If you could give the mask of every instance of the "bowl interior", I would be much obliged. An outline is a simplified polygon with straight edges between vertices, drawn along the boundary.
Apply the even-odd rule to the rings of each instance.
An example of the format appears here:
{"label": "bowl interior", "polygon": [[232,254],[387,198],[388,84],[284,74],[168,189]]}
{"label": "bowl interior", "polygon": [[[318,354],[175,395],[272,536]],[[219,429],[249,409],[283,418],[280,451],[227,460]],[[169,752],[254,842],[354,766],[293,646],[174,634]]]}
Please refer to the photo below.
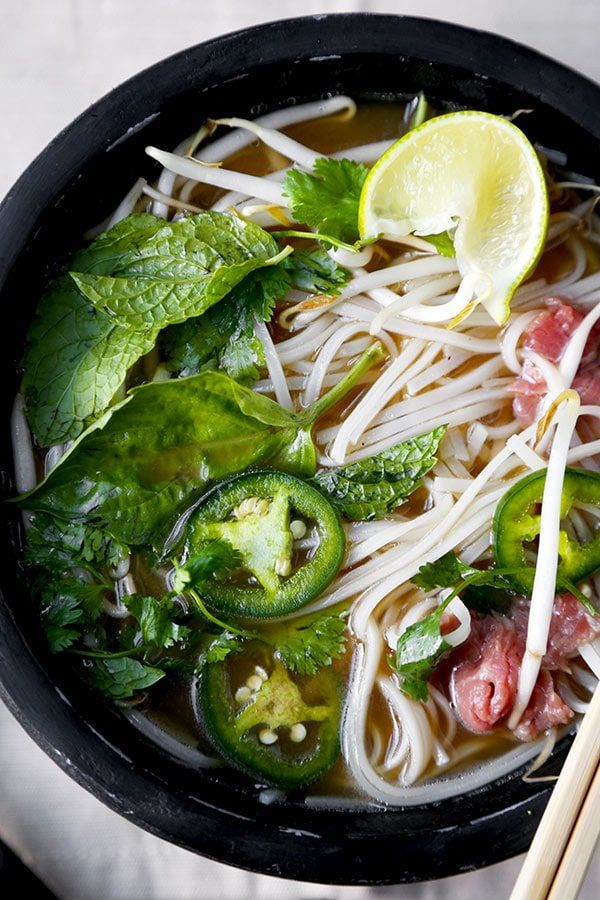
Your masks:
{"label": "bowl interior", "polygon": [[[105,218],[138,176],[156,178],[157,166],[143,154],[147,143],[172,148],[210,116],[255,116],[274,109],[336,93],[385,102],[409,98],[421,89],[441,110],[471,107],[509,115],[520,109],[531,110],[518,121],[532,140],[567,154],[570,169],[592,177],[598,176],[599,88],[554,63],[502,39],[439,23],[393,17],[344,15],[275,23],[213,41],[166,60],[117,89],[89,110],[50,145],[15,186],[0,211],[0,281],[4,310],[10,310],[10,328],[1,329],[2,403],[1,473],[4,495],[13,491],[9,420],[25,333],[44,283],[90,227]],[[22,538],[14,511],[3,505],[0,625],[0,677],[4,699],[37,741],[72,776],[107,803],[159,835],[218,859],[273,874],[324,882],[375,883],[432,878],[500,860],[526,848],[549,792],[548,786],[524,784],[517,772],[467,795],[434,805],[384,811],[375,807],[345,810],[307,808],[299,799],[264,806],[255,785],[237,774],[195,769],[146,739],[113,708],[103,704],[46,652],[16,554]],[[553,759],[557,766],[566,752],[564,741]]]}

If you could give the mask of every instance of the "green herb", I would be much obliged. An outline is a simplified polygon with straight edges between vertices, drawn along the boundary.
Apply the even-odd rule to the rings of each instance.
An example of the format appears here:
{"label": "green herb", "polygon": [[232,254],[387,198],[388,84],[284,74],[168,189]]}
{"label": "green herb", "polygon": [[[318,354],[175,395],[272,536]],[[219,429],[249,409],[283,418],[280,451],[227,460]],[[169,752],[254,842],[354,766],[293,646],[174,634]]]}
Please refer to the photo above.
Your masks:
{"label": "green herb", "polygon": [[486,615],[492,612],[507,614],[515,598],[515,594],[507,577],[507,570],[491,569],[482,570],[474,568],[464,563],[453,552],[448,552],[434,562],[427,563],[420,567],[419,573],[412,578],[413,583],[424,590],[431,590],[437,587],[453,589],[450,599],[460,594],[466,606],[481,615]]}
{"label": "green herb", "polygon": [[278,656],[285,667],[302,675],[315,675],[318,669],[328,666],[345,652],[345,634],[346,621],[338,615],[321,614],[306,620],[292,621],[283,626],[279,626],[273,634],[268,634],[265,639],[274,644]]}
{"label": "green herb", "polygon": [[340,160],[321,158],[315,162],[312,173],[305,173],[293,168],[288,172],[283,183],[283,193],[289,200],[290,209],[295,220],[346,243],[352,243],[359,237],[358,228],[358,207],[361,190],[368,172],[366,166],[344,159]]}
{"label": "green herb", "polygon": [[101,613],[102,595],[106,588],[105,584],[88,583],[71,576],[60,577],[37,568],[32,578],[34,591],[39,600],[41,608],[41,623],[46,635],[51,652],[57,653],[70,647],[86,633],[93,629]]}
{"label": "green herb", "polygon": [[[109,274],[69,272],[78,288],[96,308],[118,318],[120,325],[135,328],[161,328],[200,314],[220,300],[248,274],[278,256],[279,248],[271,236],[260,227],[229,214],[213,212],[204,212],[177,221],[166,222],[125,258],[118,261]],[[134,226],[136,216],[128,218]]]}
{"label": "green herb", "polygon": [[221,299],[251,271],[267,264],[280,251],[277,243],[265,230],[227,214],[204,213],[171,223],[147,214],[133,214],[109,230],[73,258],[69,276],[62,276],[49,286],[29,333],[25,356],[23,385],[29,422],[42,447],[76,437],[102,414],[124,382],[129,367],[152,348],[162,327],[198,315]]}
{"label": "green herb", "polygon": [[135,594],[122,598],[129,611],[139,623],[143,643],[146,650],[167,648],[186,639],[190,633],[189,628],[174,621],[175,617],[182,615],[182,608],[168,596],[160,599],[154,597]]}
{"label": "green herb", "polygon": [[192,589],[200,588],[203,582],[210,578],[215,577],[221,578],[227,575],[241,563],[241,556],[227,540],[214,540],[209,543],[198,553],[181,566],[176,566],[176,571],[173,588],[177,593]]}
{"label": "green herb", "polygon": [[450,258],[454,258],[456,254],[454,243],[454,236],[449,231],[445,231],[438,234],[428,235],[422,235],[422,239],[430,243],[437,251],[439,255]]}
{"label": "green herb", "polygon": [[17,499],[23,507],[52,514],[61,519],[82,521],[105,529],[116,540],[134,546],[149,544],[158,531],[174,520],[183,505],[211,483],[261,463],[302,475],[313,475],[316,468],[316,453],[310,432],[318,416],[337,403],[385,353],[378,341],[366,351],[347,375],[327,394],[302,413],[290,413],[275,402],[248,389],[220,373],[208,372],[186,378],[144,385],[133,390],[130,396],[82,435],[60,462],[35,489]]}
{"label": "green herb", "polygon": [[165,672],[158,668],[142,663],[136,659],[127,656],[109,659],[94,659],[88,670],[88,677],[92,685],[112,699],[119,700],[127,699],[133,696],[136,691],[150,687],[165,676]]}
{"label": "green herb", "polygon": [[325,292],[329,295],[336,295],[349,278],[349,273],[337,264],[322,250],[297,251],[277,264],[257,270],[246,277],[220,302],[209,309],[200,317],[190,319],[183,324],[169,327],[160,335],[160,344],[170,370],[185,376],[207,370],[222,370],[236,380],[248,384],[258,379],[260,370],[265,364],[262,345],[254,333],[254,321],[266,322],[271,319],[276,303],[284,298],[292,287],[312,293]]}
{"label": "green herb", "polygon": [[449,597],[424,619],[408,627],[398,638],[395,658],[389,663],[399,677],[401,689],[406,694],[416,700],[426,701],[429,697],[428,682],[440,661],[452,648],[443,638],[440,628],[441,618],[451,598]]}
{"label": "green herb", "polygon": [[[226,658],[229,654],[239,652],[242,646],[242,641],[239,635],[232,635],[229,631],[224,631],[211,641],[206,650],[202,653],[199,661],[199,665],[215,663],[219,662]],[[252,636],[248,634],[248,639]]]}
{"label": "green herb", "polygon": [[51,653],[61,652],[71,646],[80,636],[79,628],[68,627],[80,623],[83,616],[83,612],[75,598],[67,596],[68,597],[57,597],[46,609],[42,618],[42,625],[44,629]]}
{"label": "green herb", "polygon": [[62,573],[71,568],[84,568],[94,575],[98,575],[98,570],[104,566],[115,567],[127,554],[128,548],[113,540],[107,532],[80,521],[58,521],[51,516],[43,513],[36,513],[32,518],[24,554],[24,558],[28,566],[43,568],[52,572]]}
{"label": "green herb", "polygon": [[410,496],[422,484],[422,478],[436,463],[436,452],[447,427],[443,426],[416,438],[405,441],[385,451],[354,464],[322,472],[312,479],[312,483],[327,496],[345,518],[352,520],[369,520],[382,518]]}
{"label": "green herb", "polygon": [[[514,576],[532,577],[532,567],[510,567],[486,569],[482,570],[470,567],[449,551],[435,562],[427,563],[420,567],[419,573],[412,578],[413,583],[425,590],[441,587],[454,589],[450,599],[460,594],[466,606],[474,611],[484,615],[494,611],[505,615],[509,610],[516,595],[514,589]],[[564,578],[557,578],[557,588],[572,593],[593,617],[598,614],[594,604],[572,582]]]}

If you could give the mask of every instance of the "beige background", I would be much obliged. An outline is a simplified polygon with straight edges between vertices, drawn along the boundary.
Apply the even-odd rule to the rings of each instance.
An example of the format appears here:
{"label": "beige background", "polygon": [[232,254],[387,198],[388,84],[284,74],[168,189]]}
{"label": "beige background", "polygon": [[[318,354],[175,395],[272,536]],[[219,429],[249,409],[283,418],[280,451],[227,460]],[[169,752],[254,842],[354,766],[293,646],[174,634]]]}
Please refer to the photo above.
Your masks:
{"label": "beige background", "polygon": [[[26,165],[60,129],[89,104],[125,78],[166,55],[217,34],[265,20],[328,11],[383,11],[435,17],[495,31],[528,43],[600,80],[599,26],[600,0],[471,0],[403,2],[311,0],[153,0],[0,0],[0,130],[0,195],[4,194]],[[364,898],[499,900],[507,899],[520,861],[514,860],[488,870],[440,882],[375,890],[313,886],[254,876],[201,859],[148,835],[108,810],[72,782],[35,746],[6,711],[0,707],[0,836],[16,849],[60,897],[69,900],[101,900],[105,898],[163,900],[239,900],[266,898],[360,900]],[[600,898],[600,860],[597,856],[582,894],[583,900]]]}

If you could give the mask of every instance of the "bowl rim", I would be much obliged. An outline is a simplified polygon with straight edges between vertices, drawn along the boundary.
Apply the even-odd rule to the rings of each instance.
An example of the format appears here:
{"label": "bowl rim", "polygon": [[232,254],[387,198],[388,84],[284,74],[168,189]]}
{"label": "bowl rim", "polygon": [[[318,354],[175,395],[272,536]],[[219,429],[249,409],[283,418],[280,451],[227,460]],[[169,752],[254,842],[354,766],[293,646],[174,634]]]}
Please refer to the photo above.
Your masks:
{"label": "bowl rim", "polygon": [[[10,608],[2,600],[0,610],[0,698],[37,744],[72,778],[109,807],[154,834],[219,861],[271,875],[332,884],[390,883],[444,876],[497,862],[526,848],[550,793],[548,785],[534,785],[507,808],[488,810],[459,826],[446,827],[442,820],[430,831],[458,856],[450,861],[446,853],[438,853],[427,865],[419,849],[430,833],[416,830],[406,835],[406,854],[416,855],[412,868],[399,870],[394,854],[376,872],[373,856],[398,839],[398,832],[365,833],[360,815],[321,810],[318,823],[310,831],[291,828],[265,807],[249,816],[209,804],[202,799],[175,792],[177,809],[170,808],[175,793],[148,769],[135,765],[99,734],[92,755],[84,744],[90,740],[91,725],[78,716],[47,675],[19,631]],[[210,62],[233,52],[247,56],[249,68],[258,64],[250,58],[260,43],[260,65],[286,58],[277,48],[288,41],[290,26],[308,49],[318,28],[320,54],[377,52],[376,40],[390,29],[398,30],[398,54],[427,60],[433,52],[435,63],[452,65],[511,84],[507,69],[520,72],[516,85],[580,124],[596,139],[600,141],[600,116],[594,120],[591,109],[600,107],[600,85],[543,54],[502,36],[433,19],[373,13],[336,13],[267,22],[207,40],[150,65],[104,95],[69,124],[42,150],[11,188],[0,206],[0,291],[18,256],[31,239],[35,223],[49,202],[50,189],[39,174],[57,169],[61,178],[74,177],[90,161],[82,138],[98,119],[109,120],[100,150],[106,150],[151,121],[152,116],[132,125],[120,111],[168,72],[186,66],[194,59],[210,69]],[[31,231],[11,227],[25,208],[30,215]],[[518,834],[507,834],[505,819],[509,813],[522,824]],[[380,810],[367,813],[392,819],[403,810]],[[357,834],[339,833],[340,821],[348,821]],[[198,818],[191,833],[182,810]],[[28,684],[21,682],[19,668],[28,665]],[[227,840],[219,834],[226,822]],[[564,740],[558,758],[567,751]]]}

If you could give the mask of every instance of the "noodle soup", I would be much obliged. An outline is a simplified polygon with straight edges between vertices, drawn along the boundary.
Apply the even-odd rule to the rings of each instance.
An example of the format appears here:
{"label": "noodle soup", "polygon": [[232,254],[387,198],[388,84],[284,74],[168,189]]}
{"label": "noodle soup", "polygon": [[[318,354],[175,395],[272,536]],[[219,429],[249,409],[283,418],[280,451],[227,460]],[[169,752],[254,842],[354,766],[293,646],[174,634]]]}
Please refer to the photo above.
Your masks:
{"label": "noodle soup", "polygon": [[[171,154],[149,149],[165,167],[155,185],[138,182],[113,216],[48,288],[29,336],[22,393],[15,402],[16,455],[32,454],[36,467],[19,467],[31,577],[51,650],[69,655],[76,669],[148,735],[196,766],[232,765],[269,787],[304,792],[311,803],[358,798],[402,806],[457,794],[550,750],[556,735],[585,710],[600,669],[596,613],[600,556],[596,545],[600,498],[596,420],[600,411],[597,221],[594,186],[575,182],[544,158],[551,209],[548,231],[536,267],[512,294],[509,318],[498,325],[473,287],[459,316],[445,314],[467,290],[454,245],[458,234],[378,234],[359,242],[357,218],[368,168],[400,137],[436,116],[421,97],[405,106],[364,104],[340,97],[267,115],[253,124],[238,119],[208,124]],[[561,530],[553,548],[547,534],[553,507]],[[557,497],[544,487],[549,466],[560,481]],[[537,571],[552,570],[550,606]],[[22,442],[24,415],[34,439]]]}

